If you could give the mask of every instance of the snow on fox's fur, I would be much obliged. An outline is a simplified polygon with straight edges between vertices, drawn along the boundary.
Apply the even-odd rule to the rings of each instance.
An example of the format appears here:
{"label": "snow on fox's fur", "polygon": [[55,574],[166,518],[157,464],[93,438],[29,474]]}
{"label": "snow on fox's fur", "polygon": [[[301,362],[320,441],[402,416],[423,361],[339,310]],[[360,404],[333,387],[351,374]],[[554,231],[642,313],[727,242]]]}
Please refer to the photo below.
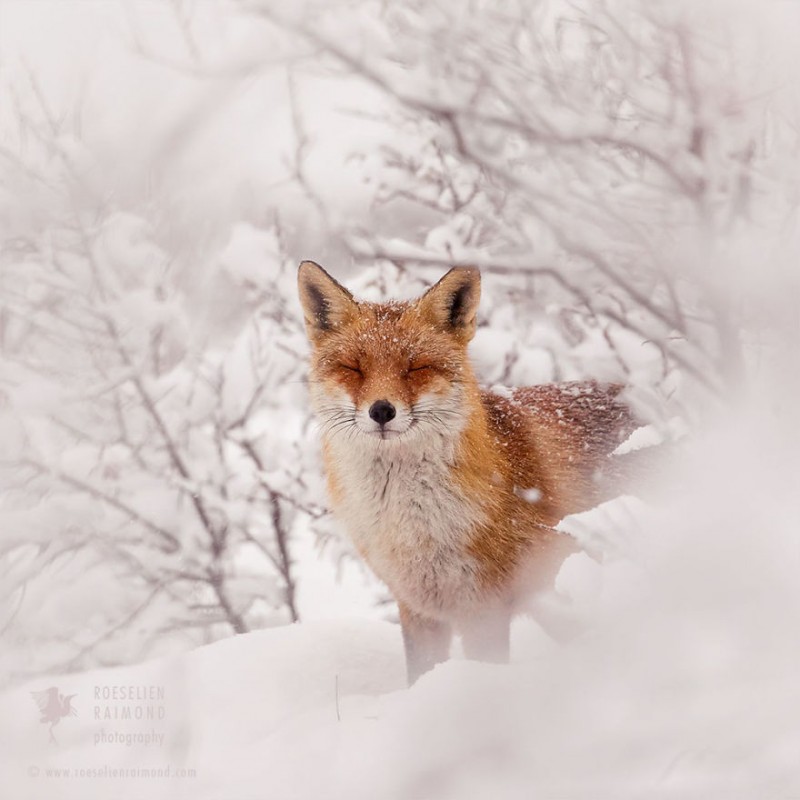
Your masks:
{"label": "snow on fox's fur", "polygon": [[480,389],[468,358],[467,345],[474,334],[480,294],[480,275],[476,269],[455,268],[415,302],[370,303],[358,301],[319,266],[306,260],[299,268],[299,292],[312,351],[310,383],[312,404],[321,426],[331,505],[366,562],[389,587],[398,602],[411,680],[447,656],[453,628],[461,632],[467,656],[507,659],[509,621],[513,613],[535,589],[548,587],[565,556],[574,550],[574,541],[552,529],[565,515],[589,508],[602,499],[599,478],[618,444],[636,427],[627,408],[616,399],[621,386],[582,382],[525,387],[503,397]]}

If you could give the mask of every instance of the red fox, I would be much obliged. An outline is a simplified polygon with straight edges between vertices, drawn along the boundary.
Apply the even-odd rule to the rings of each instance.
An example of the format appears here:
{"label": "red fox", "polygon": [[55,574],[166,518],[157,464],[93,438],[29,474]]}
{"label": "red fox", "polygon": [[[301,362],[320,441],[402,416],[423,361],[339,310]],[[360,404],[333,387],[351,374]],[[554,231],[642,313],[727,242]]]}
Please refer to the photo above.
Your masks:
{"label": "red fox", "polygon": [[564,558],[577,549],[572,538],[553,529],[565,515],[590,508],[603,498],[601,477],[612,451],[639,425],[618,397],[622,387],[588,381],[525,387],[500,395],[479,388],[466,349],[475,332],[481,277],[477,268],[453,268],[415,302],[372,303],[359,301],[316,263],[304,260],[298,271],[299,293],[312,352],[309,384],[312,406],[320,423],[330,500],[360,554],[397,599],[410,683],[448,656],[452,631],[460,632],[466,657],[488,660],[508,659],[510,619],[533,591],[550,586]]}

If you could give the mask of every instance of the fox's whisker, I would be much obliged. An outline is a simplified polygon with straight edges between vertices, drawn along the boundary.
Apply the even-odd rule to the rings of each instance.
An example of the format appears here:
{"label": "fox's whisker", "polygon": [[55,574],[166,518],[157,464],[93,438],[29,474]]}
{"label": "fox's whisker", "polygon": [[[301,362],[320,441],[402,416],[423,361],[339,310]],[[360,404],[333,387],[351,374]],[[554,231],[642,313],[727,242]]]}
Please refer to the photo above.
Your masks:
{"label": "fox's whisker", "polygon": [[323,431],[330,432],[335,432],[341,429],[351,426],[355,426],[355,418],[345,418],[337,420],[328,423],[323,426]]}

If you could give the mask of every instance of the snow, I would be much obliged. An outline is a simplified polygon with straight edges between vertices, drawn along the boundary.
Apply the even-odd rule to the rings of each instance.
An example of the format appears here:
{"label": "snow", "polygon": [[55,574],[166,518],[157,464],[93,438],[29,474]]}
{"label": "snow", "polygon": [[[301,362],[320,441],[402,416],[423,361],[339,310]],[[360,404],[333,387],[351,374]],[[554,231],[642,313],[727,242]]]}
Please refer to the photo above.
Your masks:
{"label": "snow", "polygon": [[515,487],[515,493],[524,500],[529,503],[536,503],[540,501],[542,497],[542,493],[540,489],[536,488],[532,488],[520,489]]}
{"label": "snow", "polygon": [[[524,24],[483,4],[470,16],[444,4],[297,4],[291,18],[327,39],[430,108],[411,109],[306,39],[259,18],[267,4],[39,1],[2,7],[3,86],[15,101],[0,108],[2,267],[0,423],[5,469],[2,495],[1,795],[14,798],[282,798],[783,797],[800,795],[797,668],[800,595],[797,334],[797,89],[796,4],[737,4],[537,3]],[[406,689],[401,639],[385,589],[354,560],[326,514],[317,436],[309,422],[304,376],[308,351],[296,300],[295,269],[300,258],[316,259],[367,301],[416,297],[455,262],[483,268],[482,304],[471,352],[479,378],[507,398],[510,386],[592,377],[632,384],[626,396],[651,424],[635,432],[617,454],[685,437],[675,471],[649,502],[628,495],[559,523],[584,549],[565,561],[552,593],[536,602],[547,628],[524,616],[514,621],[512,665],[473,664],[459,655]],[[94,720],[94,687],[161,687],[165,698],[141,724]],[[278,493],[302,625],[257,629],[287,622],[285,582],[275,564],[275,529],[262,484]],[[77,716],[60,720],[51,746],[30,694],[52,686],[76,697]],[[137,769],[169,765],[171,778],[47,777],[46,769]],[[204,573],[213,568],[252,633],[233,638]],[[191,474],[176,470],[131,378],[149,393]],[[228,542],[224,557],[214,556],[191,502],[199,498]],[[102,315],[114,318],[132,363],[120,362]],[[105,502],[50,474],[54,471],[105,494]],[[681,75],[684,43],[694,46],[694,68]],[[508,134],[501,120],[509,122],[530,125],[532,136]],[[612,137],[619,147],[576,142],[583,135]],[[696,130],[706,131],[702,158],[690,144]],[[124,501],[148,527],[107,500]],[[182,544],[173,554],[158,529]],[[687,184],[675,186],[660,160]]]}
{"label": "snow", "polygon": [[624,495],[603,503],[588,511],[569,515],[559,522],[556,529],[574,537],[582,548],[592,553],[608,555],[630,554],[632,543],[641,540],[641,520],[648,508],[640,499],[633,496]]}
{"label": "snow", "polygon": [[[406,689],[400,630],[392,623],[362,619],[326,619],[232,637],[184,654],[131,666],[37,679],[0,695],[5,782],[16,798],[215,798],[449,799],[626,798],[790,797],[800,792],[796,755],[800,744],[796,712],[800,694],[796,674],[800,645],[791,633],[800,623],[798,508],[792,460],[776,458],[778,439],[794,450],[797,438],[755,414],[730,420],[691,444],[676,481],[654,505],[627,497],[564,521],[561,526],[592,546],[565,561],[548,604],[569,623],[569,634],[555,643],[528,617],[513,625],[511,665],[474,663],[458,654]],[[134,722],[94,720],[94,687],[161,687],[163,717]],[[78,716],[61,720],[54,730],[59,744],[50,746],[29,692],[52,686],[75,697]],[[47,769],[159,768],[169,766],[173,778],[48,778]],[[150,735],[150,743],[94,742],[101,732]],[[743,448],[761,463],[758,477],[741,470],[732,455]],[[173,777],[182,769],[195,769],[195,777]]]}
{"label": "snow", "polygon": [[[386,622],[341,621],[322,623],[306,623],[224,640],[184,655],[128,667],[43,679],[5,694],[0,700],[4,747],[3,777],[17,798],[51,797],[82,798],[117,796],[124,798],[193,796],[198,797],[259,797],[259,783],[272,772],[286,770],[286,736],[313,733],[294,756],[305,758],[336,725],[337,692],[341,713],[354,715],[352,698],[372,697],[403,687],[404,673],[399,628]],[[129,779],[74,778],[57,781],[47,779],[46,769],[159,768],[168,766],[174,771],[194,769],[197,775],[182,782]],[[48,745],[46,725],[40,724],[29,692],[55,685],[65,694],[76,694],[77,717],[61,720],[54,730],[58,745]],[[154,703],[96,699],[100,696],[129,687],[153,687],[164,698]],[[155,706],[155,720],[103,720],[108,707],[111,715]],[[152,744],[98,743],[103,732],[126,737],[149,732]],[[315,770],[306,777],[322,784],[325,776]],[[313,735],[315,720],[330,722]],[[37,778],[28,774],[31,767],[41,770]],[[163,745],[155,744],[163,734]]]}
{"label": "snow", "polygon": [[[293,545],[293,555],[297,563],[302,564],[302,580],[298,583],[296,601],[301,620],[332,620],[348,617],[367,619],[383,619],[385,611],[375,604],[375,598],[383,589],[368,569],[349,552],[346,557],[335,560],[326,552],[322,551],[311,532],[307,530],[299,532]],[[345,542],[339,542],[340,546],[345,546]]]}
{"label": "snow", "polygon": [[[455,659],[440,666],[406,690],[399,628],[391,624],[360,620],[302,624],[235,637],[180,656],[135,666],[40,680],[1,697],[6,784],[17,798],[196,798],[415,798],[642,797],[753,797],[768,786],[779,797],[800,789],[793,756],[800,741],[792,705],[800,700],[788,647],[742,659],[735,641],[705,629],[665,584],[645,589],[631,587],[596,616],[595,626],[558,648],[545,643],[508,666],[481,664]],[[152,687],[163,689],[164,718],[138,723],[93,720],[96,687]],[[74,695],[78,716],[62,720],[55,730],[59,744],[49,745],[28,692],[52,685]],[[157,769],[167,767],[174,777],[179,770],[194,770],[194,778],[48,778],[48,770]],[[112,736],[112,725],[118,736],[146,732],[151,743],[97,742],[98,736]]]}
{"label": "snow", "polygon": [[639,450],[644,448],[658,445],[663,443],[664,439],[662,433],[654,426],[650,425],[641,427],[632,432],[630,436],[613,451],[612,455],[621,455]]}
{"label": "snow", "polygon": [[689,432],[684,421],[676,417],[665,421],[663,425],[645,425],[633,431],[628,438],[624,441],[613,451],[612,455],[621,455],[662,444],[666,441],[677,441],[685,437]]}
{"label": "snow", "polygon": [[513,388],[499,384],[494,384],[489,389],[491,393],[509,400],[513,399]]}

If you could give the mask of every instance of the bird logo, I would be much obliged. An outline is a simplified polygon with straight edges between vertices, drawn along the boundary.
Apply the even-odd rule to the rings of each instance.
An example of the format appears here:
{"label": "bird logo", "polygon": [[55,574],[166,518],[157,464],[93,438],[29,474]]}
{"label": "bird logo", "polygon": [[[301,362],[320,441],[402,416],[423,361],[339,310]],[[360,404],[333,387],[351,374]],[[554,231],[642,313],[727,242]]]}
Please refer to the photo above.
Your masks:
{"label": "bird logo", "polygon": [[68,695],[60,694],[58,687],[51,687],[45,690],[30,692],[41,713],[40,722],[49,725],[49,740],[51,744],[58,744],[53,732],[54,726],[63,718],[77,715],[76,709],[72,707],[71,702],[75,694]]}

